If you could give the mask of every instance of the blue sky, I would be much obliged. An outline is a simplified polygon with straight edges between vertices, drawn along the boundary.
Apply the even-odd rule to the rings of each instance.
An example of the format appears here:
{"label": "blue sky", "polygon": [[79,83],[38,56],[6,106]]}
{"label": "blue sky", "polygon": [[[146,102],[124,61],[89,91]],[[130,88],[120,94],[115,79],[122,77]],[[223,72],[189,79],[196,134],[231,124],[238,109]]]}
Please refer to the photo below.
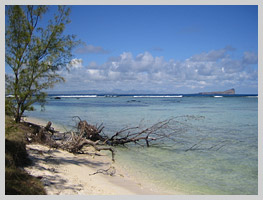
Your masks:
{"label": "blue sky", "polygon": [[72,6],[71,18],[72,22],[67,26],[66,33],[74,34],[86,44],[75,50],[71,73],[62,70],[61,74],[66,78],[66,83],[55,86],[54,91],[96,90],[105,92],[139,90],[154,93],[194,93],[202,91],[226,90],[234,87],[237,93],[257,93],[258,87],[257,73],[258,35],[258,6]]}

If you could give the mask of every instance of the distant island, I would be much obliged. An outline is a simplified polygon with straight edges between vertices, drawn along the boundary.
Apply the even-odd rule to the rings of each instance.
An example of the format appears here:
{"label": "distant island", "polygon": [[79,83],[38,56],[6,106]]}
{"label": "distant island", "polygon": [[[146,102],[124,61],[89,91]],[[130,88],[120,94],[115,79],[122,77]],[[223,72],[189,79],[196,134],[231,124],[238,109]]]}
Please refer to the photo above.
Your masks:
{"label": "distant island", "polygon": [[203,92],[197,93],[203,95],[208,95],[223,94],[235,94],[235,89],[233,88],[225,91],[208,92]]}

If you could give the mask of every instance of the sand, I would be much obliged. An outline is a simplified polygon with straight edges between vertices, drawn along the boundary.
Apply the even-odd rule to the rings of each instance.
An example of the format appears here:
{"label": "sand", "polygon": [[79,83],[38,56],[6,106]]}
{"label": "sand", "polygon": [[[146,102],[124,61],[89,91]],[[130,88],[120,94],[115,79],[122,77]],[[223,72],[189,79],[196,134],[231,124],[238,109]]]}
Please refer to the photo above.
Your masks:
{"label": "sand", "polygon": [[[89,150],[89,154],[74,154],[58,149],[51,149],[46,146],[38,144],[30,144],[26,146],[29,157],[33,162],[33,165],[26,167],[25,170],[30,174],[37,177],[41,180],[48,195],[136,195],[144,195],[165,194],[155,190],[157,188],[151,188],[151,186],[143,185],[130,176],[119,166],[112,162],[110,157],[106,155],[106,152],[95,152],[91,146]],[[38,124],[46,124],[45,122],[30,118],[30,122]],[[105,170],[108,170],[106,174]]]}
{"label": "sand", "polygon": [[[137,194],[141,195],[146,194],[151,195],[156,194],[153,190],[133,181],[130,177],[111,161],[109,157],[105,155],[100,156],[92,154],[89,155],[85,154],[80,154],[76,155],[62,150],[52,149],[46,146],[38,144],[30,144],[26,146],[29,157],[33,162],[32,166],[25,167],[25,170],[30,174],[40,179],[44,184],[45,189],[48,195],[70,194],[99,195],[128,195]],[[109,169],[107,172],[103,171]]]}

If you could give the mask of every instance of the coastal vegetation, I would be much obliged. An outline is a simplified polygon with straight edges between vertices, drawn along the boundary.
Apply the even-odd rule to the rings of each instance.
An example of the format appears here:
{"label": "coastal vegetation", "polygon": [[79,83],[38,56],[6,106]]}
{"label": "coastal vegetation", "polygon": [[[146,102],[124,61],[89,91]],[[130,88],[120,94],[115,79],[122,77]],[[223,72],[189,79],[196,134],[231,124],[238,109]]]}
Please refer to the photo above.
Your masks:
{"label": "coastal vegetation", "polygon": [[[65,80],[58,72],[64,68],[69,68],[72,57],[72,50],[81,42],[76,40],[76,35],[71,35],[63,34],[65,29],[66,25],[70,23],[69,15],[70,13],[70,8],[65,6],[57,6],[57,10],[52,18],[48,19],[49,6],[34,6],[30,5],[24,6],[15,5],[13,6],[7,6],[7,19],[5,37],[5,61],[8,67],[10,67],[12,73],[5,74],[6,84],[6,94],[9,94],[9,98],[5,101],[8,106],[8,112],[14,116],[16,122],[20,122],[23,115],[26,110],[33,110],[33,104],[38,102],[44,105],[46,93],[43,91],[52,87],[57,83]],[[48,22],[43,21],[48,20]]]}
{"label": "coastal vegetation", "polygon": [[57,10],[51,18],[48,17],[49,7],[42,5],[37,6],[29,5],[25,6],[15,5],[6,6],[6,15],[7,19],[6,23],[5,40],[5,61],[12,73],[5,73],[5,87],[6,91],[5,106],[6,119],[5,130],[5,190],[6,194],[46,194],[42,184],[38,179],[31,176],[24,171],[22,167],[30,163],[26,150],[26,139],[25,134],[33,131],[33,129],[20,122],[25,111],[30,111],[34,110],[32,105],[37,102],[44,106],[46,93],[43,91],[52,87],[57,83],[65,80],[58,72],[64,68],[69,68],[73,49],[81,42],[77,40],[75,35],[64,34],[65,26],[70,23],[69,15],[70,13],[70,8],[66,6],[57,6]]}
{"label": "coastal vegetation", "polygon": [[32,129],[20,123],[15,123],[11,117],[6,115],[5,118],[5,195],[41,195],[46,194],[43,185],[39,179],[28,174],[22,167],[26,166],[32,163],[28,156],[26,149],[26,143],[27,143],[26,139],[25,134],[33,130]]}

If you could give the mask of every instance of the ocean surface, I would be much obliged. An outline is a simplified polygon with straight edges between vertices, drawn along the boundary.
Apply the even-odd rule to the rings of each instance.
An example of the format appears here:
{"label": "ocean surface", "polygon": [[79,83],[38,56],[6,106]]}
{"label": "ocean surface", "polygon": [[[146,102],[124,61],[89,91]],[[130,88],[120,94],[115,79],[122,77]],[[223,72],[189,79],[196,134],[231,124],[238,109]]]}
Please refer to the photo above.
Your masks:
{"label": "ocean surface", "polygon": [[127,147],[117,147],[116,162],[124,168],[139,181],[152,183],[161,190],[170,193],[196,194],[241,195],[258,194],[258,100],[257,95],[222,95],[218,96],[208,95],[135,95],[78,95],[62,94],[60,95],[48,95],[44,111],[37,103],[35,107],[36,111],[29,112],[25,115],[41,119],[48,120],[60,125],[64,125],[65,130],[70,130],[77,122],[73,120],[73,116],[77,116],[91,124],[104,125],[104,133],[110,135],[125,127],[133,127],[139,125],[144,128],[166,119],[175,118],[177,122],[172,125],[178,130],[174,133],[175,141],[165,140],[157,145],[153,145],[148,148],[137,145],[131,145]]}

